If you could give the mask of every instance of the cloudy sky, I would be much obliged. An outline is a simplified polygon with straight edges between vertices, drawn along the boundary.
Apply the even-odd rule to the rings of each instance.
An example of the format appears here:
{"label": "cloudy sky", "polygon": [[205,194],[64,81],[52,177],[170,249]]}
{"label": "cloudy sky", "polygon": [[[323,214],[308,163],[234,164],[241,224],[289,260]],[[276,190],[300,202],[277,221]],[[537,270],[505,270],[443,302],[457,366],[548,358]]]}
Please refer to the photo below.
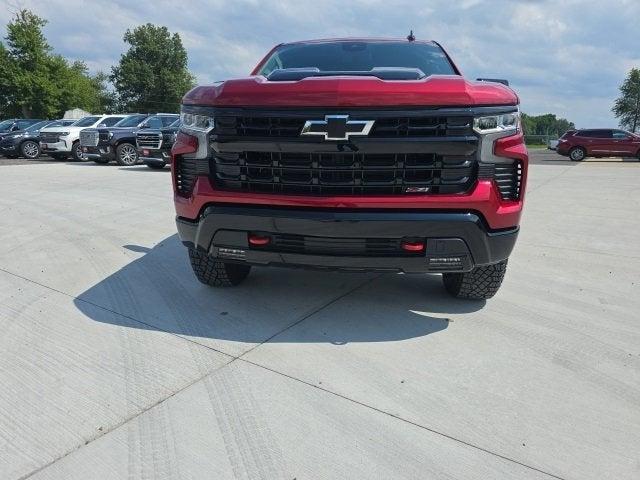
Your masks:
{"label": "cloudy sky", "polygon": [[577,1],[513,0],[413,0],[405,1],[383,0],[204,0],[200,1],[178,0],[0,0],[0,22],[4,26],[18,7],[30,8],[50,21],[44,32],[54,49],[70,59],[83,59],[93,71],[108,71],[124,51],[122,36],[126,29],[148,22],[164,25],[181,35],[189,54],[190,67],[201,84],[247,74],[272,45],[285,41],[342,36],[382,36],[405,37],[411,27],[420,39],[435,39],[443,44],[467,77],[474,78],[478,76],[508,78],[521,97],[523,111],[531,114],[552,113],[568,118],[581,127],[615,125],[610,109],[626,72],[633,66],[640,67],[640,0]]}

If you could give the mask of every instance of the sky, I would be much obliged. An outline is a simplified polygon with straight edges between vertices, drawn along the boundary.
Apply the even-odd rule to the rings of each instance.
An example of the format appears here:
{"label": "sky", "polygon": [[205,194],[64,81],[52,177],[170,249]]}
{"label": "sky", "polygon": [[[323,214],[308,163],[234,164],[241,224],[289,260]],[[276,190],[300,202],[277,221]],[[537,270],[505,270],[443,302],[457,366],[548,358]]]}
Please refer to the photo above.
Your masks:
{"label": "sky", "polygon": [[200,84],[246,75],[274,44],[305,39],[356,36],[405,37],[412,28],[418,39],[432,39],[441,43],[467,78],[487,77],[508,79],[520,97],[522,111],[531,114],[553,113],[574,122],[579,127],[617,126],[610,109],[629,68],[640,67],[640,0],[555,0],[413,0],[405,1],[383,0],[197,0],[0,0],[0,22],[3,37],[6,33],[4,27],[18,8],[29,8],[49,21],[44,33],[55,51],[70,59],[85,61],[92,72],[109,70],[127,48],[121,38],[126,30],[148,22],[167,26],[171,32],[179,32],[189,55],[189,66]]}

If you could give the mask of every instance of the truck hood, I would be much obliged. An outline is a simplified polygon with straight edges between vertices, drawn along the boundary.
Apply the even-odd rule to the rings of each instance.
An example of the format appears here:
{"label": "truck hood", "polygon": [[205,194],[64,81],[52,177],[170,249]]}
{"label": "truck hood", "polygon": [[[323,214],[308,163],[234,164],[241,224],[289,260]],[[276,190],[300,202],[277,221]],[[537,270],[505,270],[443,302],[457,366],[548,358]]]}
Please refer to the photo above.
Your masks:
{"label": "truck hood", "polygon": [[91,128],[93,127],[79,127],[69,126],[63,127],[65,126],[58,126],[60,127],[56,127],[44,128],[39,131],[42,133],[58,133],[63,132],[78,133],[82,130]]}
{"label": "truck hood", "polygon": [[508,87],[498,83],[469,81],[457,75],[435,75],[419,80],[384,80],[374,77],[337,76],[333,77],[310,77],[295,81],[269,81],[263,75],[226,81],[210,86],[199,86],[188,92],[183,99],[183,104],[188,105],[241,107],[387,107],[407,106],[415,107],[515,105],[519,103],[517,95]]}

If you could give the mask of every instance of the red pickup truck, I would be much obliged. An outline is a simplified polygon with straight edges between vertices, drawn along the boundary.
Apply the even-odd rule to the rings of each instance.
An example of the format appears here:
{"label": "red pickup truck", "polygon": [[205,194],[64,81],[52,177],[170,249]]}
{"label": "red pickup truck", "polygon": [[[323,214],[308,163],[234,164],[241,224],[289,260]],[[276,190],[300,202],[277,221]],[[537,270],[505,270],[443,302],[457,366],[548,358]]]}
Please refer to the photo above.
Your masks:
{"label": "red pickup truck", "polygon": [[277,45],[247,77],[194,88],[183,99],[180,130],[171,153],[177,228],[198,280],[211,286],[232,286],[244,281],[252,266],[285,266],[337,270],[442,274],[446,290],[457,298],[490,299],[499,289],[518,234],[527,173],[528,158],[520,125],[519,98],[508,86],[494,81],[467,81],[438,42],[383,39],[338,39],[306,41]]}

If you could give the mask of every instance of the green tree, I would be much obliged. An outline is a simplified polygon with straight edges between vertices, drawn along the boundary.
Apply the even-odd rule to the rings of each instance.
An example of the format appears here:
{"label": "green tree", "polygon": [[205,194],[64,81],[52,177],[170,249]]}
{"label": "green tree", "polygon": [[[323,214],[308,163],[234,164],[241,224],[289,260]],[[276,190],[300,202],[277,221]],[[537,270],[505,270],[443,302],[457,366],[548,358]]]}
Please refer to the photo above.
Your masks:
{"label": "green tree", "polygon": [[547,114],[536,116],[532,116],[522,113],[521,118],[522,120],[523,130],[526,135],[531,135],[560,136],[568,130],[575,128],[574,123],[562,118],[557,118],[555,114]]}
{"label": "green tree", "polygon": [[620,97],[616,99],[612,111],[619,120],[620,127],[635,132],[640,128],[640,68],[632,68],[620,88]]}
{"label": "green tree", "polygon": [[122,108],[127,111],[145,112],[177,112],[183,95],[195,85],[194,78],[187,69],[187,54],[178,33],[171,34],[167,27],[148,24],[139,26],[132,31],[127,30],[124,36],[124,42],[130,45],[128,51],[122,55],[119,64],[113,67],[110,79],[114,84]]}
{"label": "green tree", "polygon": [[5,115],[29,117],[51,118],[61,116],[65,110],[76,107],[95,112],[102,111],[108,98],[104,75],[95,77],[90,76],[85,64],[81,62],[70,63],[62,56],[54,54],[42,31],[47,22],[29,10],[23,9],[16,14],[14,18],[7,26],[6,46],[0,43],[0,108]]}

